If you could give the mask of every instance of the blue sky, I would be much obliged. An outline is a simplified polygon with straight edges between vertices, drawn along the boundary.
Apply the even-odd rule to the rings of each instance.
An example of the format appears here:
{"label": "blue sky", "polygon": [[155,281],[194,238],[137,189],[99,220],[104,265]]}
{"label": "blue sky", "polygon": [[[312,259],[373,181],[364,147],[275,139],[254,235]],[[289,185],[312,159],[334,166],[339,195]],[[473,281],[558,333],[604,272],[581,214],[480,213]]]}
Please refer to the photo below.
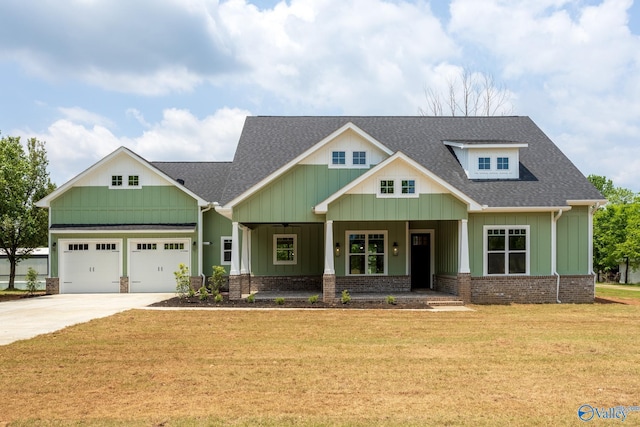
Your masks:
{"label": "blue sky", "polygon": [[1,134],[46,140],[52,178],[59,186],[123,144],[149,160],[231,160],[246,115],[416,115],[428,110],[425,88],[443,93],[461,70],[492,76],[507,89],[506,113],[530,116],[585,174],[606,175],[618,185],[640,192],[640,6],[630,0],[454,0],[450,1],[354,0],[134,0],[120,3],[108,0],[6,0],[0,3],[0,128]]}

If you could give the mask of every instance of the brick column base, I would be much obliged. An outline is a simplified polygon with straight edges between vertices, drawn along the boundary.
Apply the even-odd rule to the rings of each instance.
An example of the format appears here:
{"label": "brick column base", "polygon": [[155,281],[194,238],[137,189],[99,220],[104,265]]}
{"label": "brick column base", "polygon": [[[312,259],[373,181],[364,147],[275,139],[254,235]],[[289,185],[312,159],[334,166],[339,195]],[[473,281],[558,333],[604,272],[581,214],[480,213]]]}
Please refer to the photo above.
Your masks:
{"label": "brick column base", "polygon": [[458,296],[462,299],[465,304],[471,303],[471,275],[467,273],[459,273],[457,276],[457,290]]}
{"label": "brick column base", "polygon": [[50,295],[53,294],[59,294],[59,278],[55,277],[53,278],[46,278],[46,294]]}
{"label": "brick column base", "polygon": [[120,293],[129,293],[129,278],[125,276],[121,276],[123,277],[120,277]]}
{"label": "brick column base", "polygon": [[240,275],[229,275],[229,300],[242,300],[242,280]]}
{"label": "brick column base", "polygon": [[251,292],[251,278],[250,274],[242,274],[240,275],[241,287],[241,293],[244,294],[250,294]]}
{"label": "brick column base", "polygon": [[190,284],[191,288],[195,291],[197,291],[202,287],[203,283],[203,277],[201,276],[191,276],[190,279]]}
{"label": "brick column base", "polygon": [[322,284],[323,292],[323,301],[326,303],[334,303],[336,296],[336,278],[335,274],[323,274],[323,280]]}

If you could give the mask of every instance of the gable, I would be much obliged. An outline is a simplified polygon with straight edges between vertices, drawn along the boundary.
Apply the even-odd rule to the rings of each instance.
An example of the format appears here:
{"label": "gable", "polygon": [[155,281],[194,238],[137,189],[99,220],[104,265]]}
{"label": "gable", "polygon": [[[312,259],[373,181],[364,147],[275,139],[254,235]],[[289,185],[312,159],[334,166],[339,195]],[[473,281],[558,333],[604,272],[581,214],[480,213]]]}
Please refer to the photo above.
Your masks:
{"label": "gable", "polygon": [[[351,128],[347,128],[341,133],[337,135],[298,163],[302,165],[326,165],[330,168],[367,168],[381,162],[389,156],[389,154],[360,134],[356,132]],[[344,161],[344,163],[337,163],[334,158],[336,153],[342,153]]]}

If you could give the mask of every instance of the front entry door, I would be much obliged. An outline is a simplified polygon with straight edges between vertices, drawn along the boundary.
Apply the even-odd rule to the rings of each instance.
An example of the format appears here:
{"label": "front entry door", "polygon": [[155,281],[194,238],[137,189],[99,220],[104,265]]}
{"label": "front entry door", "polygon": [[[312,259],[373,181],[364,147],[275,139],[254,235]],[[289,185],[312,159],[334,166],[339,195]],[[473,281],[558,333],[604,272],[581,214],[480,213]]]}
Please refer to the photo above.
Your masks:
{"label": "front entry door", "polygon": [[412,290],[417,289],[425,289],[431,287],[431,237],[430,233],[411,233],[411,286]]}

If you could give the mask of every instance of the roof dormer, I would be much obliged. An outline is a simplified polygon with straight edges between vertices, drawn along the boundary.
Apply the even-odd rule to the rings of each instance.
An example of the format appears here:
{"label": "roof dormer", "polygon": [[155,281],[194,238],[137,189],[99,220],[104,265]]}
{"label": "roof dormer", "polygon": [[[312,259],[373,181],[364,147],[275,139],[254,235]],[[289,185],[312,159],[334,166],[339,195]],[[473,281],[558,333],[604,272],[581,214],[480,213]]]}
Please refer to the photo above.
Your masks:
{"label": "roof dormer", "polygon": [[520,178],[519,173],[519,155],[520,149],[528,147],[528,143],[522,143],[510,141],[444,141],[444,144],[450,147],[469,179],[493,179],[516,180]]}

